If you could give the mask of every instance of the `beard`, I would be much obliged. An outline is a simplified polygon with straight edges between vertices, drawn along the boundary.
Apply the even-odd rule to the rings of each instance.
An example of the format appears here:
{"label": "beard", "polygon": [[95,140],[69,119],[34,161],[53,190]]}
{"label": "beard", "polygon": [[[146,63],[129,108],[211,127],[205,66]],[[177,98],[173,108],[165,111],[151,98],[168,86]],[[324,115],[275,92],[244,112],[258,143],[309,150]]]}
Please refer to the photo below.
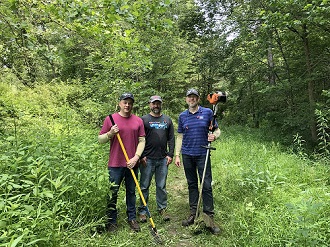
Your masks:
{"label": "beard", "polygon": [[159,107],[155,107],[151,109],[152,112],[156,114],[159,114],[161,111],[161,107],[157,108]]}

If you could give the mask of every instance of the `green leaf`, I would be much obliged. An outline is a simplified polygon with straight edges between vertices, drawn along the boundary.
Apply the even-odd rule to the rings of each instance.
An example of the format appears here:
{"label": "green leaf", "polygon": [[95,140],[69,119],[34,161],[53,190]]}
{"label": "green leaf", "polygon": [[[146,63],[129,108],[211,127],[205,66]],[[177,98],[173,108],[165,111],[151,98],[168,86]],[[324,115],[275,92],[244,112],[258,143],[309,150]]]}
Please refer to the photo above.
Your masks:
{"label": "green leaf", "polygon": [[54,198],[53,192],[49,190],[45,190],[47,191],[43,191],[42,194],[49,198]]}
{"label": "green leaf", "polygon": [[25,209],[29,212],[33,211],[34,209],[35,208],[31,205],[24,205]]}
{"label": "green leaf", "polygon": [[17,238],[13,241],[10,242],[8,247],[15,247],[21,240],[24,236],[26,234],[23,234]]}
{"label": "green leaf", "polygon": [[15,137],[14,136],[10,136],[5,139],[8,141],[14,141],[15,139]]}
{"label": "green leaf", "polygon": [[55,181],[50,179],[46,179],[49,181],[55,186],[55,189],[57,189],[62,185],[66,178],[65,176],[62,180],[62,177],[64,176],[59,176]]}
{"label": "green leaf", "polygon": [[1,228],[4,229],[6,227],[7,223],[6,221],[2,220],[0,220],[0,230]]}

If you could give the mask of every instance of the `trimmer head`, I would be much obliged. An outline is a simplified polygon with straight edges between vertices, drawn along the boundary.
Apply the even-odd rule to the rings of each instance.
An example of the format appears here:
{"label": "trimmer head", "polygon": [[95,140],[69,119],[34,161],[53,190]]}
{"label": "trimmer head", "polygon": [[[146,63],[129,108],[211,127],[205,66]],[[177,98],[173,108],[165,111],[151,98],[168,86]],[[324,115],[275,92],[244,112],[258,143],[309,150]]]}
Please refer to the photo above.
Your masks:
{"label": "trimmer head", "polygon": [[198,217],[199,218],[195,219],[194,224],[193,224],[190,226],[189,227],[190,230],[193,235],[198,235],[203,233],[205,229],[206,226],[202,218]]}
{"label": "trimmer head", "polygon": [[201,234],[206,231],[208,230],[206,229],[213,227],[214,225],[212,218],[208,215],[204,213],[196,219],[195,220],[194,224],[190,226],[190,230],[192,231],[192,234],[196,235]]}

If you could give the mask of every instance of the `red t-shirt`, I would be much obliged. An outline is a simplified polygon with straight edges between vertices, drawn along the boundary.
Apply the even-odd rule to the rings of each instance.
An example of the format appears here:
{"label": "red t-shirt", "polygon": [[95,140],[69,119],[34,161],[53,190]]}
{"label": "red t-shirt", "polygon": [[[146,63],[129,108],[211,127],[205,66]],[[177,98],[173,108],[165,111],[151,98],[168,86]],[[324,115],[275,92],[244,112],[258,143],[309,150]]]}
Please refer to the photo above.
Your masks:
{"label": "red t-shirt", "polygon": [[[123,117],[118,114],[120,113],[113,113],[112,116],[119,129],[119,133],[127,153],[129,159],[133,158],[136,152],[139,137],[145,136],[144,125],[142,119],[133,114],[128,117]],[[119,142],[117,136],[114,136],[111,140],[110,145],[110,149],[108,165],[110,167],[126,167],[127,162],[124,155]],[[109,131],[112,126],[111,120],[108,115],[104,121],[102,128],[99,134],[103,134]]]}

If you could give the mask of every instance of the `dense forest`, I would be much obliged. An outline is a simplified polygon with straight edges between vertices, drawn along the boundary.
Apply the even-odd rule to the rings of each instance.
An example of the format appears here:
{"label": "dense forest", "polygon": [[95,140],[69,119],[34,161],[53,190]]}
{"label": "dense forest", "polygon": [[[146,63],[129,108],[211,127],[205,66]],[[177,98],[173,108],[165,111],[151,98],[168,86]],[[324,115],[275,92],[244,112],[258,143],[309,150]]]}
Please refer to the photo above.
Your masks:
{"label": "dense forest", "polygon": [[[0,68],[3,82],[13,86],[34,88],[41,85],[72,85],[76,86],[67,99],[69,105],[80,108],[88,121],[99,123],[100,113],[104,114],[111,104],[113,110],[119,92],[126,90],[137,94],[136,113],[144,113],[146,98],[151,94],[160,94],[166,100],[166,109],[170,115],[176,116],[184,103],[181,98],[188,87],[197,87],[205,100],[207,94],[216,90],[228,91],[230,100],[223,111],[226,123],[244,125],[271,130],[284,141],[290,142],[297,136],[321,152],[328,152],[329,129],[328,124],[329,119],[330,55],[329,42],[330,10],[328,0],[300,1],[177,1],[168,0],[160,1],[78,1],[17,1],[4,1],[0,6],[1,44]],[[4,109],[1,114],[2,121],[16,110],[8,111],[8,102],[2,99],[1,104]]]}
{"label": "dense forest", "polygon": [[[330,139],[330,0],[252,0],[246,1],[230,0],[58,0],[9,0],[0,2],[0,147],[1,193],[0,246],[15,246],[24,240],[29,245],[43,243],[45,247],[51,238],[53,247],[61,243],[63,229],[84,225],[72,219],[74,212],[83,212],[88,219],[102,217],[102,212],[93,217],[92,202],[87,209],[82,206],[93,191],[107,185],[105,168],[101,170],[107,150],[96,145],[95,139],[105,116],[117,109],[118,96],[125,91],[130,91],[135,95],[134,113],[140,116],[148,112],[148,98],[156,93],[164,99],[163,112],[172,117],[175,125],[179,114],[186,107],[184,98],[187,88],[197,88],[201,94],[201,105],[210,106],[207,97],[209,93],[221,91],[227,93],[228,99],[225,104],[221,104],[218,118],[223,128],[240,127],[261,131],[263,140],[279,143],[309,162],[329,163]],[[81,181],[86,181],[85,190],[73,193],[73,188],[81,186]],[[101,193],[94,201],[95,205],[104,197]],[[88,190],[87,180],[96,183]],[[68,201],[63,199],[68,193],[72,195]],[[61,174],[63,168],[68,174]],[[39,221],[47,222],[40,225]]]}

